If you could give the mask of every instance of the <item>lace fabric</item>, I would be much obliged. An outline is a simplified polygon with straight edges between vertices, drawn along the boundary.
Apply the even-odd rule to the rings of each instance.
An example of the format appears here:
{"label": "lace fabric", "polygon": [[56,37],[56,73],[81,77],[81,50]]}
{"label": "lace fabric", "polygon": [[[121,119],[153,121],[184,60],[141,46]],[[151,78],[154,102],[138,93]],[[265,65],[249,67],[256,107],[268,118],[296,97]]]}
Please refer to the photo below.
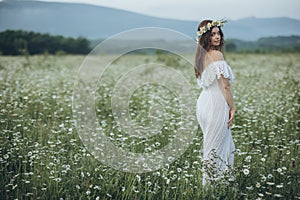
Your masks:
{"label": "lace fabric", "polygon": [[202,74],[201,78],[198,78],[197,81],[199,87],[204,88],[205,88],[211,85],[215,79],[215,78],[220,79],[221,75],[225,76],[224,77],[224,78],[228,78],[231,83],[234,79],[234,76],[232,72],[231,68],[227,63],[227,62],[223,60],[221,61],[215,61],[206,67]]}

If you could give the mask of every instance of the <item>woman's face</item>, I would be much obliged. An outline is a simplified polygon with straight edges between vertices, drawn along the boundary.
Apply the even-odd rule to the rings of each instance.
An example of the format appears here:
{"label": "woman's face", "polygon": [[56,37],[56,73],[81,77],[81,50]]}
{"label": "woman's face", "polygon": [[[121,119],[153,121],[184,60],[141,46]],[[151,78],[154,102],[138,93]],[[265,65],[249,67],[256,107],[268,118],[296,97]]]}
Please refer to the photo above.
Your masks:
{"label": "woman's face", "polygon": [[214,27],[211,32],[211,38],[210,36],[211,40],[211,44],[214,46],[219,46],[220,44],[221,37],[219,28],[218,27]]}

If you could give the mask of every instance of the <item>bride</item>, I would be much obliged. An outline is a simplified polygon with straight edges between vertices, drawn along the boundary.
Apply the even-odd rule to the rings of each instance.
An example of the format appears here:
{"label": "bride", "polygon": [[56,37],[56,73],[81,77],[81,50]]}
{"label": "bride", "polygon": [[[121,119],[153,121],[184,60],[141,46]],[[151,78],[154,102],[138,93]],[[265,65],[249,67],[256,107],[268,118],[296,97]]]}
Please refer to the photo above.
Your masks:
{"label": "bride", "polygon": [[203,133],[204,142],[203,145],[203,185],[213,180],[218,180],[229,170],[233,167],[234,161],[234,151],[235,149],[230,129],[230,125],[233,119],[235,112],[233,97],[230,86],[230,82],[233,81],[234,76],[230,67],[224,59],[222,51],[224,44],[224,36],[221,28],[226,21],[220,21],[204,20],[198,25],[197,40],[197,47],[195,59],[195,67],[194,67],[198,85],[203,89],[197,101],[196,112],[198,121]]}

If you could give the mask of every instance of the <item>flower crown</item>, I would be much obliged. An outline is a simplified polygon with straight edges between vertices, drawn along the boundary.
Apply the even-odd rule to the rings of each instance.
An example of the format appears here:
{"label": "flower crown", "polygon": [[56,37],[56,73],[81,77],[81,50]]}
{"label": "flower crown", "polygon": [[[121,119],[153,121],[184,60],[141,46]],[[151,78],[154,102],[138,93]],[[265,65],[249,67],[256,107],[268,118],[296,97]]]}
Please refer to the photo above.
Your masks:
{"label": "flower crown", "polygon": [[210,23],[208,23],[204,26],[200,27],[200,29],[201,30],[197,31],[197,35],[196,39],[197,43],[200,43],[200,39],[202,35],[208,31],[213,27],[221,27],[228,21],[226,20],[223,19],[219,20],[213,21]]}

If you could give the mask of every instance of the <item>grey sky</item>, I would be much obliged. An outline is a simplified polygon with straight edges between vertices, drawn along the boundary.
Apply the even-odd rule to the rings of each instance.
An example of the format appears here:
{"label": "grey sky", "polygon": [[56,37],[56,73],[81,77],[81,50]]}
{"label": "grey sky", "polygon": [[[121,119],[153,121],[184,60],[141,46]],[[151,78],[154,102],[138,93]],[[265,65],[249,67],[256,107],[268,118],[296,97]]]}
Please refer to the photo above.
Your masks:
{"label": "grey sky", "polygon": [[179,19],[197,20],[201,20],[204,18],[211,18],[216,19],[225,18],[234,20],[246,17],[288,17],[300,19],[300,0],[286,0],[282,1],[272,0],[205,0],[207,1],[199,0],[147,0],[149,1],[141,0],[41,0],[44,1],[57,1],[66,2],[87,3],[131,11],[153,16],[159,17]]}

